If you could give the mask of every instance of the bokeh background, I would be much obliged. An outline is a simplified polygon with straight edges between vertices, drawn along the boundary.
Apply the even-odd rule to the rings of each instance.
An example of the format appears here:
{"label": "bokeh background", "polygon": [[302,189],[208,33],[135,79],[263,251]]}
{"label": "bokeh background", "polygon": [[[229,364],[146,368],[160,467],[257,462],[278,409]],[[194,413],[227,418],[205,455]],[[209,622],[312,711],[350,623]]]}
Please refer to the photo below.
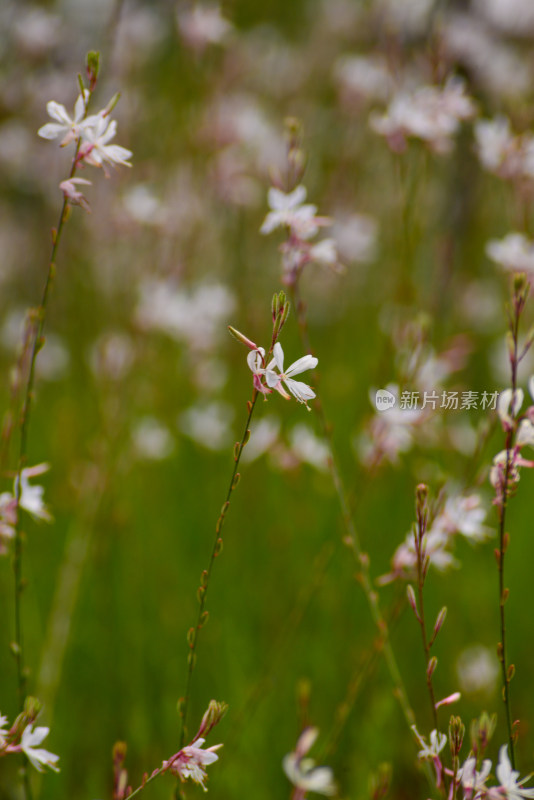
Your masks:
{"label": "bokeh background", "polygon": [[[198,578],[207,564],[215,524],[233,466],[232,447],[244,424],[252,384],[243,348],[226,334],[230,323],[261,344],[270,338],[270,298],[280,287],[280,234],[260,236],[272,173],[285,164],[284,120],[291,115],[302,122],[308,198],[332,219],[344,275],[310,264],[301,281],[314,353],[320,360],[314,383],[324,403],[373,578],[389,573],[391,556],[414,522],[414,485],[425,480],[435,497],[444,486],[481,491],[490,528],[497,528],[487,471],[504,440],[491,414],[480,409],[440,412],[409,433],[402,452],[370,468],[375,412],[368,392],[394,383],[404,388],[415,356],[428,367],[429,387],[492,392],[509,385],[504,341],[509,277],[484,254],[487,241],[531,222],[513,187],[480,169],[471,124],[462,125],[449,155],[436,155],[416,141],[402,154],[393,153],[367,122],[405,81],[417,86],[461,74],[482,118],[507,113],[520,131],[532,125],[534,15],[528,3],[481,2],[432,4],[429,0],[236,0],[216,6],[101,0],[34,3],[3,0],[0,9],[0,349],[3,409],[10,408],[10,373],[20,351],[26,310],[39,299],[70,154],[37,136],[51,98],[72,109],[87,49],[101,50],[103,64],[95,102],[100,108],[119,90],[117,142],[133,151],[133,169],[88,175],[92,214],[74,208],[60,248],[30,434],[30,462],[51,464],[42,481],[55,522],[50,526],[26,519],[24,622],[31,690],[45,702],[41,721],[52,728],[45,745],[61,756],[61,773],[35,780],[38,797],[111,797],[113,742],[125,740],[132,785],[178,749],[179,723],[176,705],[186,683],[187,630],[195,621]],[[333,766],[343,797],[367,797],[369,777],[384,761],[393,764],[392,797],[429,796],[381,659],[371,659],[376,635],[347,547],[316,415],[277,396],[257,405],[249,451],[227,521],[224,551],[217,563],[207,605],[211,616],[200,641],[191,702],[192,729],[213,696],[231,707],[209,743],[226,743],[208,783],[213,797],[288,797],[291,790],[280,765],[306,721],[321,728],[316,756]],[[462,700],[454,709],[467,723],[485,709],[499,714],[492,756],[506,739],[499,687],[492,677],[498,633],[497,575],[492,540],[475,548],[462,540],[456,544],[457,569],[431,573],[426,593],[431,620],[445,603],[450,611],[436,647],[438,696],[462,689]],[[512,541],[507,562],[509,653],[518,670],[512,686],[513,714],[521,719],[519,750],[522,775],[532,766],[532,507],[533,477],[525,471],[508,517]],[[381,589],[382,608],[395,610],[392,640],[422,734],[432,728],[419,633],[399,581]],[[0,709],[12,719],[16,712],[11,558],[1,558]],[[6,758],[0,765],[0,797],[18,797],[16,767]],[[282,338],[288,363],[303,355],[293,315]],[[146,797],[169,798],[174,781],[165,777],[147,788]],[[473,661],[473,646],[485,648],[472,682],[458,666]],[[454,371],[439,372],[441,354],[459,352]],[[4,469],[4,490],[10,490],[13,447]],[[532,371],[525,359],[522,386]]]}

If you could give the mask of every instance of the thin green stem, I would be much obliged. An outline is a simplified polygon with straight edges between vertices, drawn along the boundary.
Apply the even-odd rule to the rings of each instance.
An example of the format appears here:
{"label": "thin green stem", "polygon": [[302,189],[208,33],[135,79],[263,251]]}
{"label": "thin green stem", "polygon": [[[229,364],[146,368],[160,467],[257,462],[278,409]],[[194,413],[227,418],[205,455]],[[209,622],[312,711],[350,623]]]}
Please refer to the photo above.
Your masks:
{"label": "thin green stem", "polygon": [[215,534],[208,567],[202,574],[198,595],[199,604],[195,628],[190,628],[189,641],[188,667],[185,692],[181,704],[180,712],[181,720],[181,729],[180,748],[184,747],[187,729],[187,715],[194,669],[200,632],[206,620],[205,608],[209,585],[215,561],[222,548],[222,541],[221,534],[228,510],[233,492],[239,481],[238,469],[242,453],[250,434],[250,425],[259,392],[254,388],[252,399],[248,404],[248,416],[240,442],[236,444],[234,451],[234,466],[225,500],[215,527]]}
{"label": "thin green stem", "polygon": [[[314,408],[319,419],[322,431],[330,449],[329,466],[339,505],[345,532],[344,542],[352,552],[359,569],[359,579],[366,597],[372,618],[380,634],[380,647],[390,675],[395,695],[399,703],[406,722],[410,729],[415,723],[415,715],[409,701],[391,644],[388,626],[381,611],[377,592],[373,587],[370,575],[368,555],[363,551],[358,533],[349,506],[347,492],[335,456],[332,438],[332,431],[325,412],[323,403],[317,398],[314,403]],[[299,297],[298,285],[293,285],[292,290],[294,307],[296,311],[299,332],[303,348],[306,352],[311,352],[304,305]]]}
{"label": "thin green stem", "polygon": [[[506,524],[506,516],[509,493],[509,481],[512,466],[510,452],[513,444],[514,432],[512,427],[507,431],[506,440],[506,460],[503,481],[503,488],[502,501],[499,506],[499,545],[498,568],[500,640],[498,648],[502,677],[502,693],[505,711],[512,769],[515,769],[515,755],[514,736],[512,720],[510,690],[510,677],[508,673],[505,607],[507,596],[504,583],[504,560],[507,547]],[[519,322],[520,312],[516,309],[511,328],[513,343],[513,351],[511,355],[512,404],[515,400],[517,387],[518,348]]]}

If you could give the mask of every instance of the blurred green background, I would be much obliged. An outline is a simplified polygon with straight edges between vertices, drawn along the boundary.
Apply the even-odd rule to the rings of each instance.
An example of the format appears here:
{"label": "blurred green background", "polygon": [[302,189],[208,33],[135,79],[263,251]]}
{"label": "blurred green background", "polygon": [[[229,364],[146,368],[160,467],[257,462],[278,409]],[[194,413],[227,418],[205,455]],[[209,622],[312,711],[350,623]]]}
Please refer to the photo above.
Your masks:
{"label": "blurred green background", "polygon": [[[207,565],[215,524],[232,469],[232,445],[242,431],[252,387],[244,349],[226,334],[229,323],[264,345],[270,337],[270,299],[281,286],[278,247],[283,235],[260,236],[272,166],[284,166],[284,120],[289,114],[301,120],[308,163],[304,180],[310,201],[337,221],[344,276],[310,264],[300,288],[308,306],[310,338],[320,366],[312,381],[324,404],[373,579],[389,571],[391,556],[413,524],[415,484],[428,481],[434,498],[443,485],[482,489],[490,527],[497,528],[486,471],[504,439],[483,410],[448,412],[420,429],[409,451],[371,471],[361,461],[358,444],[374,415],[368,391],[401,381],[416,338],[424,341],[425,358],[445,351],[459,334],[470,346],[464,365],[446,383],[448,388],[496,391],[508,384],[503,342],[508,281],[484,255],[486,241],[518,225],[514,191],[479,169],[470,126],[463,129],[450,156],[435,156],[415,143],[399,157],[368,127],[369,108],[385,104],[352,94],[339,76],[342,57],[381,55],[396,75],[412,69],[430,81],[433,68],[464,73],[482,115],[505,111],[527,126],[532,120],[532,90],[511,98],[493,90],[439,47],[455,6],[444,4],[411,29],[398,21],[391,3],[237,0],[221,6],[229,26],[214,43],[187,29],[189,8],[174,3],[63,2],[41,4],[4,2],[0,11],[1,80],[0,99],[0,285],[2,406],[10,407],[10,373],[20,350],[25,309],[38,303],[61,199],[57,186],[69,169],[69,154],[36,136],[51,98],[72,109],[87,49],[102,50],[102,73],[95,102],[100,108],[119,90],[117,142],[133,150],[133,167],[105,176],[87,169],[92,214],[73,208],[60,248],[31,425],[29,464],[49,462],[45,496],[55,518],[52,527],[26,519],[24,622],[30,689],[45,701],[41,722],[52,727],[44,746],[61,756],[61,774],[34,778],[39,797],[111,797],[113,743],[125,739],[132,786],[179,748],[178,700],[185,688],[188,627],[195,623],[198,576]],[[289,443],[297,424],[321,437],[317,416],[277,396],[258,404],[252,429],[268,417],[280,430],[263,455],[242,465],[207,603],[211,616],[200,641],[189,714],[192,732],[211,698],[227,701],[231,709],[208,743],[225,742],[219,762],[208,771],[213,796],[290,796],[280,760],[293,748],[304,721],[322,730],[316,753],[332,766],[344,797],[366,797],[369,776],[383,762],[393,763],[392,797],[429,796],[382,660],[373,662],[342,728],[336,732],[336,714],[373,651],[376,636],[344,533],[329,471],[309,464]],[[475,642],[494,654],[498,635],[497,574],[491,541],[475,548],[461,540],[455,549],[462,566],[444,575],[431,570],[426,595],[429,620],[446,604],[449,616],[436,645],[435,691],[441,697],[459,688],[458,655]],[[510,510],[511,545],[507,562],[509,653],[518,670],[512,686],[513,715],[521,718],[520,761],[523,775],[533,760],[529,726],[534,714],[531,589],[533,477],[525,471]],[[380,590],[384,610],[402,606],[391,639],[422,734],[432,727],[419,631],[404,601],[404,583]],[[16,676],[8,645],[13,637],[13,581],[10,555],[1,559],[1,712],[16,715]],[[506,739],[499,687],[464,693],[455,710],[467,723],[484,709],[500,715],[492,755]],[[18,797],[16,764],[0,761],[0,797]],[[294,314],[282,336],[288,364],[303,354]],[[175,786],[167,776],[146,789],[146,797],[169,797]],[[378,234],[365,253],[353,242],[360,223]],[[530,39],[500,37],[526,65]],[[9,491],[16,450],[12,447],[3,489]]]}

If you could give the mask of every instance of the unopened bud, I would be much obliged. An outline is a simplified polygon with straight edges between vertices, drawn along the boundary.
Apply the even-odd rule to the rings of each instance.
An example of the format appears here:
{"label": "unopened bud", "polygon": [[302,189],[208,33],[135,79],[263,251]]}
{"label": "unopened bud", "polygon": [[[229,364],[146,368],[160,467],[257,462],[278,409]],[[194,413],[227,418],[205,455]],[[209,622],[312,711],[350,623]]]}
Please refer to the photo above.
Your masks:
{"label": "unopened bud", "polygon": [[91,90],[93,89],[98,77],[100,65],[100,55],[98,51],[88,51],[86,59],[86,71],[90,82]]}
{"label": "unopened bud", "polygon": [[228,326],[228,330],[231,335],[238,341],[247,346],[251,350],[256,350],[258,349],[257,345],[245,336],[239,331],[231,326]]}
{"label": "unopened bud", "polygon": [[409,603],[417,618],[419,619],[419,617],[415,593],[413,587],[409,584],[407,587],[407,598]]}
{"label": "unopened bud", "polygon": [[430,659],[427,666],[427,677],[430,679],[437,666],[438,662],[438,658],[434,656],[430,658]]}
{"label": "unopened bud", "polygon": [[461,692],[455,692],[450,695],[437,702],[434,707],[437,709],[444,705],[449,705],[455,703],[461,699]]}
{"label": "unopened bud", "polygon": [[215,700],[211,700],[207,709],[203,716],[199,729],[193,741],[194,741],[201,737],[205,738],[210,731],[220,722],[228,709],[228,705],[224,702],[220,702]]}
{"label": "unopened bud", "polygon": [[434,634],[433,638],[435,639],[445,620],[447,615],[447,608],[445,605],[438,614],[434,628]]}

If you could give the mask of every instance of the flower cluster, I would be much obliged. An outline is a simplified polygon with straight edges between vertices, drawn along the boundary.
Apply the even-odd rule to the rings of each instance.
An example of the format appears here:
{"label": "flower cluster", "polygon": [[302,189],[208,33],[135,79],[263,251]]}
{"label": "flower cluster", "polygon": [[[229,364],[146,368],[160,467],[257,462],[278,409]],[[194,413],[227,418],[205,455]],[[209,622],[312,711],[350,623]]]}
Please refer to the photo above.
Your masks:
{"label": "flower cluster", "polygon": [[60,183],[60,188],[64,195],[72,204],[79,205],[89,210],[88,202],[83,195],[76,187],[81,184],[91,184],[87,180],[74,177],[74,169],[79,166],[86,165],[103,168],[105,175],[109,175],[107,165],[114,165],[132,166],[128,159],[133,155],[131,151],[121,146],[109,143],[115,136],[118,123],[109,116],[118,99],[118,95],[113,98],[104,109],[95,114],[87,116],[87,112],[91,93],[85,88],[75,102],[72,115],[70,115],[62,104],[53,101],[47,102],[47,112],[54,121],[40,127],[37,135],[49,140],[61,139],[60,146],[64,147],[74,142],[77,148],[74,168],[70,177]]}
{"label": "flower cluster", "polygon": [[268,194],[268,202],[270,209],[260,229],[261,233],[266,235],[280,227],[286,228],[289,234],[288,238],[281,246],[283,273],[283,280],[288,285],[294,285],[306,264],[317,263],[335,269],[340,269],[335,239],[327,238],[315,243],[310,242],[318,233],[320,228],[331,225],[331,219],[317,215],[317,206],[305,203],[307,193],[304,185],[298,185],[293,191],[286,193],[275,187],[270,188]]}
{"label": "flower cluster", "polygon": [[529,776],[523,779],[519,780],[519,772],[513,769],[509,758],[507,745],[500,746],[499,759],[496,770],[497,785],[489,787],[486,785],[491,775],[492,763],[490,759],[484,759],[477,770],[478,762],[476,756],[470,755],[460,767],[454,772],[444,767],[440,755],[447,742],[447,736],[434,729],[430,735],[430,746],[414,727],[414,733],[422,748],[418,753],[419,759],[432,761],[436,770],[438,787],[441,783],[443,775],[447,775],[451,780],[450,796],[461,796],[456,793],[461,791],[462,800],[502,800],[506,798],[510,800],[519,800],[523,798],[534,798],[534,788],[525,788],[524,783],[529,780]]}
{"label": "flower cluster", "polygon": [[43,500],[44,490],[42,486],[30,484],[29,479],[42,474],[49,469],[49,465],[44,463],[29,468],[23,469],[20,478],[20,492],[17,491],[19,481],[15,477],[13,493],[3,492],[0,496],[0,553],[5,553],[7,548],[7,542],[15,536],[15,528],[17,521],[17,493],[18,495],[18,506],[26,511],[37,521],[52,522],[52,517]]}
{"label": "flower cluster", "polygon": [[208,778],[204,767],[218,760],[217,751],[224,745],[218,744],[204,749],[205,736],[218,724],[226,712],[228,706],[224,703],[212,700],[202,719],[199,729],[190,744],[184,747],[169,759],[163,762],[162,771],[169,771],[184,782],[190,779],[201,786],[203,790],[208,791],[205,782]]}
{"label": "flower cluster", "polygon": [[446,154],[452,149],[452,137],[457,133],[461,121],[470,119],[475,115],[476,109],[472,100],[466,95],[463,81],[457,78],[450,78],[443,88],[435,86],[422,86],[411,92],[401,92],[394,97],[384,115],[373,114],[370,118],[370,124],[374,131],[386,138],[391,149],[398,153],[406,149],[406,139],[415,138],[425,142],[435,153]]}
{"label": "flower cluster", "polygon": [[316,741],[319,731],[314,727],[308,727],[303,731],[298,740],[294,751],[286,755],[283,760],[283,768],[286,775],[296,789],[293,797],[297,800],[303,800],[309,791],[328,796],[332,796],[338,793],[331,768],[326,766],[316,766],[314,760],[305,756]]}
{"label": "flower cluster", "polygon": [[[510,389],[505,390],[500,394],[497,406],[497,412],[504,431],[514,436],[510,447],[498,453],[494,458],[490,473],[490,481],[496,492],[495,505],[501,505],[507,492],[513,491],[520,478],[519,467],[534,467],[534,460],[525,459],[521,454],[521,449],[526,446],[534,447],[534,405],[529,406],[524,415],[518,416],[524,399],[524,392],[519,388],[514,391]],[[534,375],[529,380],[529,391],[534,402]]]}

